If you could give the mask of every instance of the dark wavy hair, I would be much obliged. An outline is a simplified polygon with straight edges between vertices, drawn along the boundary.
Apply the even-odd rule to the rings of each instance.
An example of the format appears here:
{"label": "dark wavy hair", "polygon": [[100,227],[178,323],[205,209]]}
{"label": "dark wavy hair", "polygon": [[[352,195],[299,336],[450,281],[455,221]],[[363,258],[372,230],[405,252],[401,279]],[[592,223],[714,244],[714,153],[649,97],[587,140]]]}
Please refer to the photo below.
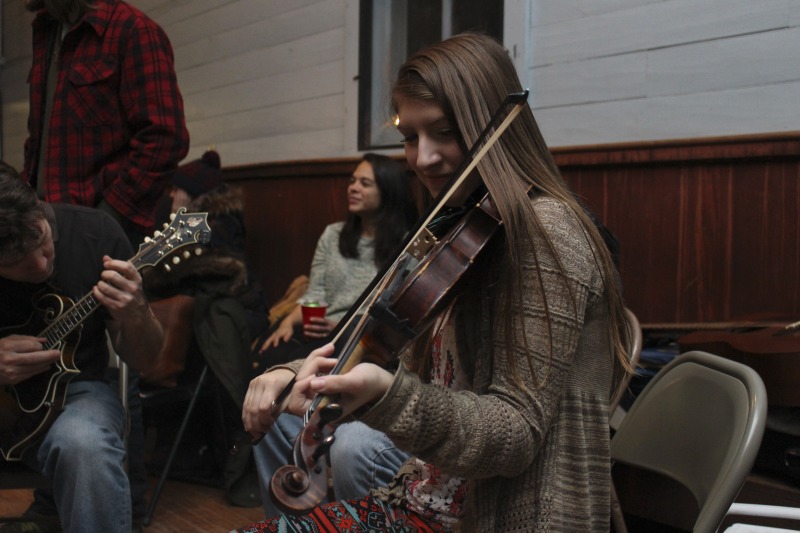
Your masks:
{"label": "dark wavy hair", "polygon": [[20,177],[16,169],[0,160],[0,221],[0,261],[15,261],[25,256],[42,238],[41,226],[37,223],[46,216],[43,208],[31,186]]}
{"label": "dark wavy hair", "polygon": [[[371,165],[380,195],[380,206],[375,220],[374,257],[376,266],[381,269],[394,259],[393,255],[406,234],[416,222],[419,215],[410,184],[410,177],[403,165],[390,157],[367,152],[361,159]],[[339,238],[339,251],[344,257],[358,258],[358,243],[363,231],[362,218],[358,215],[349,213]]]}

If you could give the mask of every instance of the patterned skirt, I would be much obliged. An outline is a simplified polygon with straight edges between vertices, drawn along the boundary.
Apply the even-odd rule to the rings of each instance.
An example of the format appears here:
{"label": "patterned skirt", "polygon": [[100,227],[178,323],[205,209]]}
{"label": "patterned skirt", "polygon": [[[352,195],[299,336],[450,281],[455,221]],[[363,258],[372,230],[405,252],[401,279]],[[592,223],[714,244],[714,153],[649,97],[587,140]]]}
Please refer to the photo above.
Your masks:
{"label": "patterned skirt", "polygon": [[321,505],[305,515],[282,515],[239,529],[233,530],[229,533],[326,533],[341,532],[354,533],[359,532],[431,533],[449,531],[439,524],[429,523],[416,513],[393,506],[372,497],[366,497],[359,500],[339,501]]}

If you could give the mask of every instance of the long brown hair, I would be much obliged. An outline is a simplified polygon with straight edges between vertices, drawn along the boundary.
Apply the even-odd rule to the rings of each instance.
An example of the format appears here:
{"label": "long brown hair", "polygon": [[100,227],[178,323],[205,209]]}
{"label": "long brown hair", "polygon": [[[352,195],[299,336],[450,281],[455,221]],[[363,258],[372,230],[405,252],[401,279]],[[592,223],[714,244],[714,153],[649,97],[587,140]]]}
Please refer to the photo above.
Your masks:
{"label": "long brown hair", "polygon": [[[548,253],[555,258],[563,272],[557,253],[531,203],[528,195],[545,195],[558,200],[579,220],[594,252],[595,260],[604,281],[612,325],[611,339],[619,364],[615,364],[615,382],[629,366],[628,357],[629,330],[616,269],[599,231],[561,176],[529,107],[525,107],[491,151],[478,163],[478,169],[503,221],[505,244],[502,251],[503,257],[493,265],[500,271],[492,280],[498,284],[492,291],[500,300],[503,311],[499,317],[493,317],[494,336],[504,335],[507,356],[515,382],[522,382],[511,353],[516,345],[529,346],[519,313],[513,312],[522,304],[522,268],[518,250],[533,250],[536,266],[542,253]],[[464,33],[430,46],[412,56],[400,69],[392,93],[392,104],[396,112],[404,100],[434,104],[440,107],[452,126],[457,130],[463,147],[471,146],[496,110],[510,93],[523,90],[507,51],[494,39],[482,34]],[[423,373],[425,353],[430,348],[423,345],[431,338],[429,333],[414,345],[412,367]],[[568,283],[563,281],[572,298],[573,308],[577,314],[576,297]],[[537,252],[534,242],[545,242],[547,250]],[[540,384],[547,376],[535,376],[534,381]],[[545,294],[541,273],[539,283],[541,294]],[[548,322],[553,322],[545,300]],[[529,354],[529,365],[532,373],[535,369]],[[552,329],[549,333],[552,357]]]}

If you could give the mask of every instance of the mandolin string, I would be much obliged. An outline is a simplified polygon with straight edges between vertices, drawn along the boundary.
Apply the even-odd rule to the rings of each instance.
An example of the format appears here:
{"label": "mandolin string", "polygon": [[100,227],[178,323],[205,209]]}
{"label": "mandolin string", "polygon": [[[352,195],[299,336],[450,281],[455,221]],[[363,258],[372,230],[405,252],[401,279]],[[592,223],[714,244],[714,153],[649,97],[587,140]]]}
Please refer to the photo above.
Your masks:
{"label": "mandolin string", "polygon": [[[56,346],[79,326],[98,308],[99,304],[93,296],[91,292],[85,295],[69,309],[48,325],[38,336],[48,339],[48,345],[45,349],[52,349]],[[129,260],[134,263],[146,250],[141,250]]]}
{"label": "mandolin string", "polygon": [[[85,321],[99,306],[99,302],[94,298],[93,294],[89,292],[40,332],[38,336],[49,340],[45,349],[53,349],[66,337]],[[138,269],[146,264],[136,265],[142,257],[156,249],[158,253],[162,254],[159,261],[170,252],[178,248],[170,248],[168,242],[176,239],[182,247],[180,233],[172,224],[163,232],[152,238],[148,237],[140,248],[129,260]],[[181,208],[177,215],[182,215],[186,208]],[[192,236],[190,231],[188,236]],[[167,252],[163,252],[166,247]]]}
{"label": "mandolin string", "polygon": [[82,298],[69,309],[39,333],[39,337],[48,338],[48,346],[44,349],[52,349],[60,343],[64,338],[75,330],[90,314],[96,310],[99,304],[93,297],[91,292]]}

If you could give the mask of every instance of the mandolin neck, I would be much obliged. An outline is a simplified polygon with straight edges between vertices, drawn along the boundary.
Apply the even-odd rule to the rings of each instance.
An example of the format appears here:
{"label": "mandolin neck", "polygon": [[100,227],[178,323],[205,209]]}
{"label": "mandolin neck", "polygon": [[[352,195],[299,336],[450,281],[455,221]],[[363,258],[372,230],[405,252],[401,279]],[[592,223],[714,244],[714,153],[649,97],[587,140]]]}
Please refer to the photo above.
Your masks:
{"label": "mandolin neck", "polygon": [[62,314],[39,334],[39,336],[48,339],[42,348],[46,350],[56,349],[66,337],[77,329],[100,305],[90,292],[83,297],[68,310]]}

